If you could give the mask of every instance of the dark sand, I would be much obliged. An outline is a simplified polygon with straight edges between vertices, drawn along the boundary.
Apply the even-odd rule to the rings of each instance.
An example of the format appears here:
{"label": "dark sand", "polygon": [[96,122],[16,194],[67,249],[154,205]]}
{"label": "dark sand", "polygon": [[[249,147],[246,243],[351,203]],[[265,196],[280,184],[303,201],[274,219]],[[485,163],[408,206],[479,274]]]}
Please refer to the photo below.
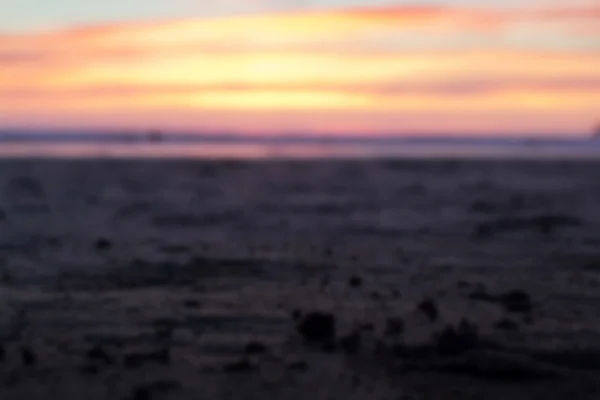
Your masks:
{"label": "dark sand", "polygon": [[[0,161],[0,399],[414,399],[600,399],[600,222],[600,162],[459,161],[215,162],[203,161],[11,161]],[[309,317],[314,311],[330,313],[319,320]]]}

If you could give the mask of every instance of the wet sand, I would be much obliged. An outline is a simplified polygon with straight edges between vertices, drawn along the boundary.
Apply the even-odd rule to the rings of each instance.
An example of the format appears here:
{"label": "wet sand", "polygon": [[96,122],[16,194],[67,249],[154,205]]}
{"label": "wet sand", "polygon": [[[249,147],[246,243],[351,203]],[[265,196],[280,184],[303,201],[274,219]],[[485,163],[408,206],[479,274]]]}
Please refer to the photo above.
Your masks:
{"label": "wet sand", "polygon": [[0,161],[0,399],[44,399],[54,396],[69,399],[339,399],[597,399],[600,395],[600,187],[600,163],[591,161],[324,161],[12,160]]}

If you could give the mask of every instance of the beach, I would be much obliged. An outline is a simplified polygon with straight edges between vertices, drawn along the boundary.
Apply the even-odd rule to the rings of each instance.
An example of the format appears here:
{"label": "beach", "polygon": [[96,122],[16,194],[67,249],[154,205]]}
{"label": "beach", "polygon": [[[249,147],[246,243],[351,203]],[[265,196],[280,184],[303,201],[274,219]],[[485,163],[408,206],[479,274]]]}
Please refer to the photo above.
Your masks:
{"label": "beach", "polygon": [[421,159],[216,160],[29,158],[0,160],[0,399],[7,399],[255,399],[597,399],[600,395],[600,166],[599,160]]}

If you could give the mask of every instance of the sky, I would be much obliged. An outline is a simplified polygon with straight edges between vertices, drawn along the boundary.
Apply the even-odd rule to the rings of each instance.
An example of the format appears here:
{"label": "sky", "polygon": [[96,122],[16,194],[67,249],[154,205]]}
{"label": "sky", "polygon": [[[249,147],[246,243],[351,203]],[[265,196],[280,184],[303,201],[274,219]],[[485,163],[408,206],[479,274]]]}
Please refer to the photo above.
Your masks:
{"label": "sky", "polygon": [[316,0],[107,0],[89,3],[78,0],[11,0],[0,3],[0,127],[147,129],[164,129],[276,134],[297,133],[365,134],[532,135],[587,135],[600,120],[600,3],[596,0],[441,0],[419,1]]}

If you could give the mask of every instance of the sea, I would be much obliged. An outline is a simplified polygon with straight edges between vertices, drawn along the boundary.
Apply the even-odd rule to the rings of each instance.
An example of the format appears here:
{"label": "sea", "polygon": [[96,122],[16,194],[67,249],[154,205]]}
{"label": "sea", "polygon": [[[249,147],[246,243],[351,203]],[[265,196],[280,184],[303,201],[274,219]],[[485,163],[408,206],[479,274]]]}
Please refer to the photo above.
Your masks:
{"label": "sea", "polygon": [[182,158],[277,158],[435,158],[519,158],[534,159],[562,158],[579,159],[600,158],[600,140],[582,136],[572,136],[546,138],[542,136],[526,138],[507,137],[439,136],[324,136],[293,134],[278,135],[245,135],[222,133],[189,133],[174,132],[120,133],[112,131],[34,131],[0,130],[0,157],[87,157]]}

